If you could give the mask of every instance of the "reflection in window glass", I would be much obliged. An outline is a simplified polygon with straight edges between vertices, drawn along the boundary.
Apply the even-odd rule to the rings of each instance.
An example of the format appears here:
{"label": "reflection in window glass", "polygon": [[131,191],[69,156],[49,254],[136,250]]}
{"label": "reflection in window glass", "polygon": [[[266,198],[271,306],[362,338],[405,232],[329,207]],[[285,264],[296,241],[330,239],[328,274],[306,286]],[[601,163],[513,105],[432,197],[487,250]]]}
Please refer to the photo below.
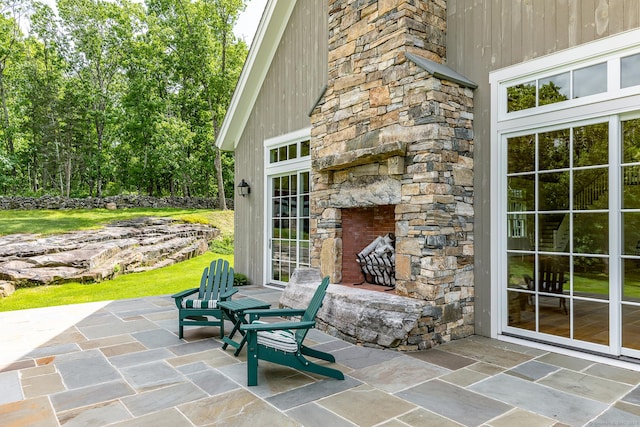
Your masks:
{"label": "reflection in window glass", "polygon": [[573,313],[588,313],[588,315],[574,316],[574,339],[604,345],[609,345],[609,304],[605,302],[586,301],[575,299],[573,301]]}
{"label": "reflection in window glass", "polygon": [[640,302],[640,260],[636,259],[623,259],[623,301],[629,301]]}
{"label": "reflection in window glass", "polygon": [[575,295],[592,298],[603,299],[608,299],[609,295],[609,273],[608,266],[609,262],[608,258],[604,258],[580,256],[573,257],[573,290]]}
{"label": "reflection in window glass", "polygon": [[270,152],[270,163],[274,163],[278,162],[278,150],[276,149],[271,149]]}
{"label": "reflection in window glass", "polygon": [[640,340],[638,340],[637,320],[640,316],[640,307],[633,305],[623,304],[622,309],[622,347],[640,350]]}
{"label": "reflection in window glass", "polygon": [[569,150],[570,136],[568,128],[563,130],[543,133],[539,133],[539,170],[549,170],[569,167]]}
{"label": "reflection in window glass", "polygon": [[635,119],[633,120],[623,121],[622,124],[623,142],[622,146],[623,152],[623,163],[640,162],[640,119]]}
{"label": "reflection in window glass", "polygon": [[569,208],[569,187],[570,177],[569,172],[561,172],[559,173],[545,173],[539,175],[539,210],[544,211],[561,210],[565,210]]}
{"label": "reflection in window glass", "polygon": [[538,214],[538,250],[546,252],[568,252],[569,248],[569,239],[565,232],[558,236],[558,230],[566,228],[562,226],[568,214],[555,214]]}
{"label": "reflection in window glass", "polygon": [[580,166],[603,165],[608,164],[608,123],[599,123],[593,125],[578,127],[574,128],[573,149],[574,156],[573,163],[574,167]]}
{"label": "reflection in window glass", "polygon": [[518,212],[531,211],[535,209],[535,174],[528,174],[513,177],[509,177],[507,182],[508,188],[508,211],[513,212]]}
{"label": "reflection in window glass", "polygon": [[517,137],[507,139],[508,161],[508,173],[518,173],[522,172],[533,171],[535,167],[535,134]]}
{"label": "reflection in window glass", "polygon": [[533,277],[534,277],[534,257],[520,254],[510,254],[508,257],[508,286],[509,290],[508,295],[509,325],[524,329],[535,330],[535,314],[533,307],[535,296],[532,292],[534,289]]}
{"label": "reflection in window glass", "polygon": [[575,70],[573,74],[573,98],[579,98],[595,94],[602,93],[607,91],[607,63],[602,63],[591,66]]}
{"label": "reflection in window glass", "polygon": [[573,249],[575,253],[594,254],[608,254],[609,236],[609,218],[608,213],[576,213],[573,217]]}
{"label": "reflection in window glass", "polygon": [[621,87],[624,88],[637,85],[640,85],[640,54],[637,54],[622,58],[621,58],[620,62],[621,70]]}
{"label": "reflection in window glass", "polygon": [[508,214],[507,219],[508,229],[507,227],[508,237],[508,249],[513,250],[518,250],[529,251],[534,250],[534,243],[533,245],[535,234],[535,216],[531,214],[518,213],[516,214]]}
{"label": "reflection in window glass", "polygon": [[[623,225],[622,242],[622,249],[623,255],[640,256],[640,212],[626,212],[622,214]],[[640,267],[640,259],[636,261],[638,265],[636,266]],[[640,281],[640,276],[638,278]]]}
{"label": "reflection in window glass", "polygon": [[608,171],[607,167],[594,169],[578,170],[574,171],[574,178],[573,182],[574,190],[573,194],[574,200],[574,204],[573,208],[576,210],[608,209],[609,194]]}
{"label": "reflection in window glass", "polygon": [[301,153],[300,155],[301,157],[305,157],[310,155],[310,141],[308,140],[304,141],[303,141],[299,144],[301,145],[300,149]]}
{"label": "reflection in window glass", "polygon": [[623,208],[628,209],[640,209],[640,166],[622,167],[623,181]]}
{"label": "reflection in window glass", "polygon": [[530,82],[517,85],[507,88],[507,112],[518,111],[536,107],[536,86],[535,81]]}
{"label": "reflection in window glass", "polygon": [[289,151],[288,156],[289,159],[293,159],[297,158],[297,144],[292,144],[288,146]]}
{"label": "reflection in window glass", "polygon": [[556,103],[570,99],[570,75],[569,71],[564,73],[538,80],[538,98],[539,100],[538,105],[544,105]]}

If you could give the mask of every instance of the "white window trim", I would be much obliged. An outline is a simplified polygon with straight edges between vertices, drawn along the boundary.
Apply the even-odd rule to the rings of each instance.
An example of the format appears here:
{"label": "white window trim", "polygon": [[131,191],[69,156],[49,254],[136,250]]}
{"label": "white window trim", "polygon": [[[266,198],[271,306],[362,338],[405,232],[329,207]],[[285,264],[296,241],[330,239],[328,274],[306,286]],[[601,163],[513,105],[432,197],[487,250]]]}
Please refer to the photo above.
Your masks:
{"label": "white window trim", "polygon": [[265,255],[263,258],[263,283],[268,285],[271,280],[269,276],[270,268],[269,264],[271,261],[270,256],[269,244],[271,220],[271,196],[269,192],[269,177],[274,175],[283,174],[294,171],[301,171],[306,170],[310,171],[311,167],[311,157],[307,156],[275,163],[270,163],[270,158],[269,153],[271,149],[311,139],[311,126],[285,134],[270,138],[264,140],[263,146],[264,152],[264,166],[263,187],[264,201],[263,212],[265,212],[264,219],[263,228],[266,232],[264,233],[263,252]]}
{"label": "white window trim", "polygon": [[[619,66],[619,58],[636,53],[640,53],[640,28],[609,37],[505,68],[491,72],[489,76],[491,99],[491,166],[490,178],[492,195],[490,206],[491,212],[490,219],[492,234],[498,236],[505,232],[506,222],[502,211],[506,199],[505,188],[502,184],[502,172],[498,166],[506,160],[504,151],[499,148],[506,135],[533,128],[552,127],[587,120],[622,114],[640,108],[640,87],[636,86],[628,88],[620,89]],[[506,114],[506,87],[598,63],[608,60],[608,91],[604,93]],[[508,315],[504,309],[502,286],[504,239],[491,239],[491,261],[490,278],[491,288],[490,311],[493,315],[490,322],[491,336],[496,338],[503,332],[501,328]]]}

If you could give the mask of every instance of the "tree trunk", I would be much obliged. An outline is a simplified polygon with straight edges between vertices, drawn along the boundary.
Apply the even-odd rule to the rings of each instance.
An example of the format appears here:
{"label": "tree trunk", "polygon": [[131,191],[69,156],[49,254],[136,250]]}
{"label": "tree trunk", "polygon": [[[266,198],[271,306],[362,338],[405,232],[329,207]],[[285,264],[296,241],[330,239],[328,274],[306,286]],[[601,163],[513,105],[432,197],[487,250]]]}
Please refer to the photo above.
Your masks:
{"label": "tree trunk", "polygon": [[218,183],[218,191],[219,207],[223,210],[227,210],[226,199],[224,188],[224,183],[222,170],[221,153],[218,147],[214,146],[215,156],[214,164],[216,171],[216,179]]}
{"label": "tree trunk", "polygon": [[10,129],[9,114],[7,105],[5,89],[4,84],[4,72],[5,64],[0,62],[0,98],[2,105],[3,116],[2,119],[3,127],[5,128],[5,132],[7,144],[7,151],[10,155],[14,153],[14,145],[13,140],[12,133]]}

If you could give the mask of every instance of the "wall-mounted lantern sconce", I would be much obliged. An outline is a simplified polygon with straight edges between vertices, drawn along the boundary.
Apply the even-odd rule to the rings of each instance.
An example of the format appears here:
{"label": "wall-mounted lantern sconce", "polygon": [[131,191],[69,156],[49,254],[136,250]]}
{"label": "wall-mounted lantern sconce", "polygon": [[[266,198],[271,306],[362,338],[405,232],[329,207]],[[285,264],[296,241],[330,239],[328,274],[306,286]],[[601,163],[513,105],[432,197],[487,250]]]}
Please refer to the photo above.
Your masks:
{"label": "wall-mounted lantern sconce", "polygon": [[239,194],[243,197],[244,197],[250,194],[250,186],[243,178],[238,186],[238,188]]}

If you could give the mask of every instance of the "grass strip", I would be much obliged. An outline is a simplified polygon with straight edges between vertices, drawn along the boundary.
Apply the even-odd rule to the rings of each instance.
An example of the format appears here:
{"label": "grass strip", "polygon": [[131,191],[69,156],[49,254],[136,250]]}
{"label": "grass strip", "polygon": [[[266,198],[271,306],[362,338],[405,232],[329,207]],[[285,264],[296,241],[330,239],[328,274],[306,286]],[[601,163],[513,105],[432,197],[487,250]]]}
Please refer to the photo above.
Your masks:
{"label": "grass strip", "polygon": [[200,279],[203,269],[209,265],[212,260],[219,258],[227,259],[233,266],[233,255],[222,255],[208,252],[197,257],[160,269],[145,272],[122,275],[110,280],[98,283],[85,284],[74,282],[57,285],[51,285],[17,289],[15,293],[6,298],[0,298],[0,311],[8,311],[62,305],[133,298],[162,295],[170,295],[191,288],[199,286]]}

